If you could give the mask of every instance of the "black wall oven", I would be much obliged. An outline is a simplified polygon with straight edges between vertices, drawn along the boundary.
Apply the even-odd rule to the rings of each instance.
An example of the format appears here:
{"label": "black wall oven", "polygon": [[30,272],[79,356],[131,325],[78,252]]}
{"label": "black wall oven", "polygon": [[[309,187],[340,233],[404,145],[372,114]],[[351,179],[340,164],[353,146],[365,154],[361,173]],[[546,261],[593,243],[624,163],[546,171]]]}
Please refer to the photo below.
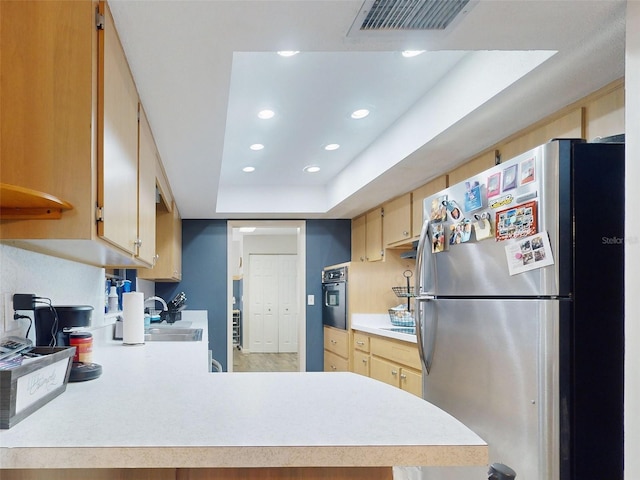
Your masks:
{"label": "black wall oven", "polygon": [[322,287],[323,293],[322,316],[324,325],[346,330],[347,328],[347,266],[334,268],[322,270]]}

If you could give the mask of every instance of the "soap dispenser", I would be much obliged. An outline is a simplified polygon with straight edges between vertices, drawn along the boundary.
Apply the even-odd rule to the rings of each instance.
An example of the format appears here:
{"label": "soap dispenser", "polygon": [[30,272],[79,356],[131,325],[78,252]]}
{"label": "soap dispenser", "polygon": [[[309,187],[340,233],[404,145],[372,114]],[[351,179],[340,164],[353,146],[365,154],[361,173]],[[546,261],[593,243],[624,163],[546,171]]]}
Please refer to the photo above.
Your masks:
{"label": "soap dispenser", "polygon": [[113,313],[118,311],[118,298],[117,289],[115,285],[111,285],[108,297],[108,309],[109,313]]}

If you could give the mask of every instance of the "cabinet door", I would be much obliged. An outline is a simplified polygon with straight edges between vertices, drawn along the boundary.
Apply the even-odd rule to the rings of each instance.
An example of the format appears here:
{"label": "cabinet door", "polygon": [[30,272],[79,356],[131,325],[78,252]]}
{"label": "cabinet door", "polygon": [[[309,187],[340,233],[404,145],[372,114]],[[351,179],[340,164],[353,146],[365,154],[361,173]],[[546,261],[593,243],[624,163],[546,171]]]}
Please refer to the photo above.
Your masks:
{"label": "cabinet door", "polygon": [[352,261],[357,262],[364,262],[366,259],[366,215],[362,215],[353,219],[352,220],[351,230],[352,244]]}
{"label": "cabinet door", "polygon": [[98,204],[102,209],[102,221],[98,223],[98,234],[107,241],[116,245],[128,252],[135,255],[138,242],[137,214],[138,210],[138,94],[126,58],[118,37],[108,6],[101,1],[100,5],[104,12],[104,29],[99,31],[99,56],[102,68],[99,68],[98,91],[98,117],[99,121],[98,156]]}
{"label": "cabinet door", "polygon": [[348,331],[324,326],[324,348],[344,358],[348,358],[349,347],[348,342]]}
{"label": "cabinet door", "polygon": [[137,257],[152,266],[156,256],[156,205],[155,201],[156,179],[155,173],[157,158],[157,151],[154,139],[144,110],[140,105],[139,138],[138,169],[139,173],[138,186],[138,240]]}
{"label": "cabinet door", "polygon": [[370,350],[372,355],[383,357],[402,365],[405,365],[417,370],[421,370],[421,362],[419,356],[418,349],[416,344],[393,339],[388,339],[375,336],[372,336],[370,342]]}
{"label": "cabinet door", "polygon": [[411,192],[404,195],[384,204],[383,240],[385,245],[391,245],[409,241],[412,236],[412,219]]}
{"label": "cabinet door", "polygon": [[152,269],[146,268],[138,270],[138,277],[144,279],[160,281],[173,282],[181,280],[181,218],[176,205],[172,203],[172,208],[169,212],[165,207],[164,203],[161,202],[156,205],[155,213],[156,217],[156,244],[157,258]]}
{"label": "cabinet door", "polygon": [[422,398],[422,373],[406,368],[402,368],[400,372],[400,388]]}
{"label": "cabinet door", "polygon": [[443,175],[418,188],[412,192],[412,234],[414,239],[419,238],[424,220],[423,215],[423,205],[424,199],[448,187],[448,179],[447,175]]}
{"label": "cabinet door", "polygon": [[370,340],[368,335],[355,331],[354,330],[353,337],[353,348],[365,352],[370,352],[369,348]]}
{"label": "cabinet door", "polygon": [[18,221],[2,220],[1,233],[3,239],[85,239],[95,236],[95,152],[95,140],[92,136],[95,132],[93,102],[95,98],[95,55],[97,48],[94,7],[91,2],[60,2],[4,1],[0,2],[0,76],[0,178],[2,182],[51,194],[73,205],[73,209],[65,213],[60,220],[24,220]]}
{"label": "cabinet door", "polygon": [[382,260],[383,256],[382,229],[382,206],[371,211],[366,214],[366,253],[365,257],[367,261],[378,261]]}
{"label": "cabinet door", "polygon": [[330,351],[324,349],[324,372],[335,372],[337,371],[346,372],[349,370],[348,365],[348,359],[341,357]]}
{"label": "cabinet door", "polygon": [[400,387],[400,372],[401,368],[396,364],[383,359],[372,356],[370,360],[370,377],[396,387]]}
{"label": "cabinet door", "polygon": [[365,376],[370,376],[370,357],[368,353],[357,350],[353,352],[353,372]]}
{"label": "cabinet door", "polygon": [[172,267],[172,280],[181,281],[182,277],[182,228],[181,217],[177,206],[174,202],[172,212]]}

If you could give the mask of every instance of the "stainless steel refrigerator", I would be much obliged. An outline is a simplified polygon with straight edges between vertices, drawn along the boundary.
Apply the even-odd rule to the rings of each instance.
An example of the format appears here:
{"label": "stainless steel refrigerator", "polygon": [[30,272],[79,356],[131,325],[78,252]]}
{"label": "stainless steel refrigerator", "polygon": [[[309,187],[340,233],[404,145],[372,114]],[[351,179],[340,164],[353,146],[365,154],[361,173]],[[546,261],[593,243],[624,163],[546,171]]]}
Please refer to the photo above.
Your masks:
{"label": "stainless steel refrigerator", "polygon": [[[424,200],[424,223],[417,256],[416,305],[417,337],[423,361],[423,398],[446,410],[481,436],[489,444],[490,462],[510,466],[518,480],[623,480],[623,459],[624,271],[624,143],[588,143],[576,140],[555,140],[503,163]],[[422,468],[423,479],[486,480],[488,467],[448,469]]]}

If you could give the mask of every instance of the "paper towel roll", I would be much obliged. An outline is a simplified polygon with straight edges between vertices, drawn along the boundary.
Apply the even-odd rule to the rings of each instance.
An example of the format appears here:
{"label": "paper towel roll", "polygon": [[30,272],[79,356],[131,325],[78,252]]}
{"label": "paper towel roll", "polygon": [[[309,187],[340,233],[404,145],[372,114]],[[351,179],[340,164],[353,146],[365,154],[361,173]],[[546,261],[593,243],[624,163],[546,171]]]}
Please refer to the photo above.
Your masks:
{"label": "paper towel roll", "polygon": [[128,292],[123,294],[123,344],[128,345],[135,345],[144,344],[144,295],[140,292]]}

